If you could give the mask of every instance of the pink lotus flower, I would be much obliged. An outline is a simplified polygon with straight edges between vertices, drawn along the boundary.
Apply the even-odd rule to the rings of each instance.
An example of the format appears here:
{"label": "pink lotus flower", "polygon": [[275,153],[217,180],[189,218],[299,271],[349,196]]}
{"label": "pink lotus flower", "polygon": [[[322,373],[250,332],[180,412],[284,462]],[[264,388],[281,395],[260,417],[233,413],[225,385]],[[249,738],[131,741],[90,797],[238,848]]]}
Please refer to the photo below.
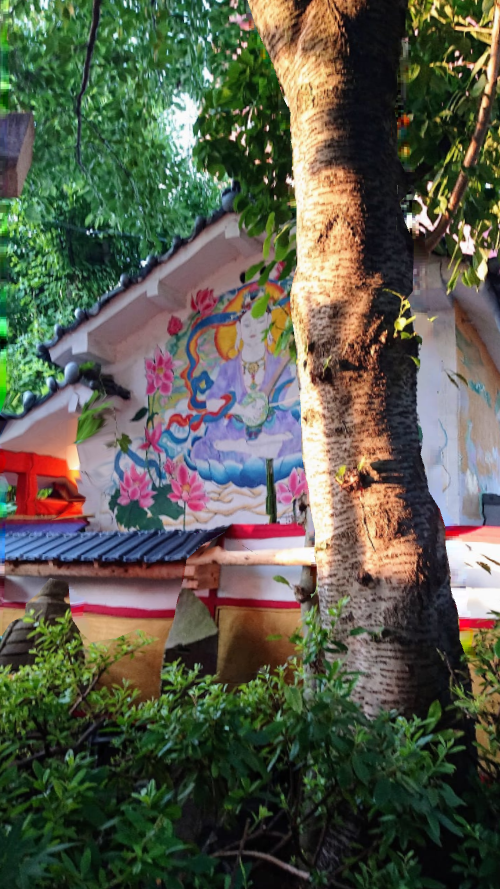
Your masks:
{"label": "pink lotus flower", "polygon": [[191,472],[183,462],[178,468],[177,474],[176,478],[171,477],[172,492],[168,496],[172,501],[181,502],[194,511],[200,511],[204,509],[207,502],[207,497],[201,479],[196,471]]}
{"label": "pink lotus flower", "polygon": [[159,446],[159,440],[162,434],[162,427],[161,422],[157,422],[152,430],[145,427],[145,442],[140,445],[138,449],[147,450],[150,448],[156,452],[161,454],[162,450]]}
{"label": "pink lotus flower", "polygon": [[158,345],[157,345],[153,359],[145,359],[145,366],[147,383],[146,394],[152,396],[157,390],[163,395],[169,395],[172,390],[174,377],[172,359],[169,353],[164,354]]}
{"label": "pink lotus flower", "polygon": [[199,312],[202,317],[209,315],[219,300],[215,297],[213,289],[205,289],[203,290],[199,290],[194,297],[191,297],[191,307],[194,312]]}
{"label": "pink lotus flower", "polygon": [[139,506],[145,509],[149,508],[152,504],[154,500],[154,494],[151,489],[151,482],[146,472],[139,472],[133,463],[130,470],[124,473],[123,481],[120,481],[120,496],[117,502],[122,505],[126,506],[135,501],[139,502]]}
{"label": "pink lotus flower", "polygon": [[299,468],[293,468],[287,481],[277,483],[276,488],[277,499],[281,503],[288,505],[299,499],[302,494],[307,491],[307,483],[304,470]]}
{"label": "pink lotus flower", "polygon": [[182,329],[183,324],[180,318],[176,316],[172,315],[169,320],[167,328],[167,333],[171,336],[178,334]]}
{"label": "pink lotus flower", "polygon": [[165,462],[165,471],[167,475],[171,478],[175,478],[177,470],[177,467],[173,460],[168,457]]}

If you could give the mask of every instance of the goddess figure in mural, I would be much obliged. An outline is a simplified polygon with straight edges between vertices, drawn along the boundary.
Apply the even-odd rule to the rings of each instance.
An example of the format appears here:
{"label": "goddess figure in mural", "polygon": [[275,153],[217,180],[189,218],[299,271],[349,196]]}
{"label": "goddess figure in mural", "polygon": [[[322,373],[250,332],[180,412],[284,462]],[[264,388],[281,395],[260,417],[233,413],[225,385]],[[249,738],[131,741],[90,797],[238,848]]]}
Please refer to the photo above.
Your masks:
{"label": "goddess figure in mural", "polygon": [[269,281],[263,288],[254,283],[216,297],[212,290],[201,290],[191,299],[191,312],[185,320],[171,315],[167,329],[168,343],[157,346],[145,360],[147,406],[132,421],[145,418],[144,438],[131,440],[124,450],[121,446],[115,457],[116,485],[109,502],[118,523],[124,527],[157,528],[165,520],[186,522],[186,512],[210,515],[210,498],[217,502],[217,491],[205,486],[206,482],[219,486],[233,485],[240,489],[264,488],[264,492],[246,499],[247,507],[262,515],[262,496],[269,516],[275,509],[269,499],[273,484],[279,503],[294,510],[306,486],[302,466],[299,394],[295,366],[287,349],[277,349],[277,343],[289,320],[288,282]]}
{"label": "goddess figure in mural", "polygon": [[[203,435],[193,438],[188,459],[204,478],[223,483],[230,481],[240,486],[254,487],[266,483],[266,459],[273,459],[275,479],[285,478],[301,461],[301,440],[298,390],[294,365],[287,350],[275,355],[276,342],[287,318],[288,298],[279,286],[270,284],[266,293],[253,284],[240,290],[225,307],[226,311],[194,326],[192,333],[193,339],[201,335],[199,328],[215,327],[214,343],[219,357],[218,367],[209,381],[204,374],[196,380],[190,406],[197,407],[196,390],[205,389],[206,397],[203,412],[205,430]],[[265,312],[253,312],[257,299],[269,299]],[[191,374],[191,386],[196,377]]]}

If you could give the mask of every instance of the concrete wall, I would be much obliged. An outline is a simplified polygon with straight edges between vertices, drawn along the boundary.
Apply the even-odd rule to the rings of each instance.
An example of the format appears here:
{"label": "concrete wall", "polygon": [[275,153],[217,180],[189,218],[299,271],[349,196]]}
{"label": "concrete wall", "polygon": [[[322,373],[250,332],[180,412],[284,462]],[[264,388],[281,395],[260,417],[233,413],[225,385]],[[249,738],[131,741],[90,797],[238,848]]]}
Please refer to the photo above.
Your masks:
{"label": "concrete wall", "polygon": [[470,320],[459,306],[455,304],[456,330],[457,370],[466,382],[459,381],[459,477],[461,508],[461,521],[465,524],[482,524],[481,493],[500,494],[500,375]]}
{"label": "concrete wall", "polygon": [[416,313],[415,330],[422,338],[418,378],[417,405],[419,421],[422,432],[422,454],[430,490],[440,510],[446,525],[460,524],[460,492],[458,474],[458,414],[459,400],[458,389],[451,381],[456,368],[455,322],[453,309],[440,310],[432,322],[430,313]]}

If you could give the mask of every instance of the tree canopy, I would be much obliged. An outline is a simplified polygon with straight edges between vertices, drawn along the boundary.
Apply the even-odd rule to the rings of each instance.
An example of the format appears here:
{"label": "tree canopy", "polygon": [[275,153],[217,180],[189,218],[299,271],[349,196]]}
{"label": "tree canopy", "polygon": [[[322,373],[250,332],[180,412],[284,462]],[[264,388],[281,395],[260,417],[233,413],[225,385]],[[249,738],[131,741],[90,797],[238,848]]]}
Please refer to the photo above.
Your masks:
{"label": "tree canopy", "polygon": [[[201,0],[181,0],[175,4],[145,0],[109,0],[84,4],[62,0],[49,4],[37,0],[12,4],[9,27],[10,110],[33,111],[36,131],[33,161],[21,200],[11,204],[9,261],[10,267],[8,377],[11,405],[17,391],[42,386],[43,364],[34,357],[34,343],[49,336],[54,323],[68,323],[76,306],[87,307],[117,282],[121,273],[136,269],[149,253],[167,252],[174,234],[188,235],[196,215],[210,213],[219,203],[220,188],[210,175],[196,170],[176,115],[189,99],[199,101],[210,78],[219,75],[226,53],[238,43],[239,27],[227,22],[232,9],[219,0],[207,5]],[[97,9],[100,15],[92,47],[90,37]],[[86,69],[89,79],[83,90]]]}
{"label": "tree canopy", "polygon": [[[36,127],[34,158],[22,199],[12,206],[10,260],[12,282],[9,301],[10,347],[10,393],[41,385],[42,366],[34,356],[33,343],[49,335],[54,322],[66,323],[77,305],[87,306],[116,282],[120,272],[135,268],[148,253],[167,250],[174,233],[187,234],[196,215],[211,211],[218,203],[220,186],[229,177],[239,178],[243,188],[237,204],[243,224],[254,234],[267,229],[266,258],[275,235],[276,260],[287,259],[287,273],[295,261],[292,232],[294,209],[289,113],[271,63],[243,0],[110,0],[79,4],[74,0],[34,1],[28,6],[21,0],[12,6],[9,32],[11,93],[10,108],[34,111]],[[408,59],[403,77],[406,96],[399,112],[402,194],[415,195],[414,216],[425,207],[430,225],[443,213],[456,180],[476,122],[490,50],[493,0],[411,0],[408,33]],[[445,244],[454,263],[456,280],[468,230],[475,248],[464,282],[476,285],[486,276],[488,255],[498,248],[500,145],[498,98],[483,150]],[[183,107],[188,96],[200,106],[194,153],[197,170],[181,140],[174,113]],[[89,40],[96,9],[100,15],[91,54]],[[88,82],[83,90],[87,65]]]}
{"label": "tree canopy", "polygon": [[[445,210],[475,128],[491,47],[491,28],[494,0],[455,0],[410,0],[407,31],[408,43],[401,66],[402,102],[397,112],[402,166],[402,193],[416,198],[411,208],[415,219],[424,208],[432,226]],[[292,162],[289,135],[289,114],[275,74],[256,30],[241,33],[244,46],[225,73],[206,90],[197,129],[198,141],[195,151],[197,158],[217,175],[218,167],[240,177],[243,187],[239,205],[244,208],[242,222],[256,232],[279,232],[282,225],[293,213]],[[482,153],[446,239],[446,249],[455,266],[452,284],[458,277],[464,250],[476,245],[463,282],[476,286],[487,276],[486,258],[499,247],[499,177],[500,163],[499,102],[497,96]],[[245,199],[251,193],[252,203]]]}

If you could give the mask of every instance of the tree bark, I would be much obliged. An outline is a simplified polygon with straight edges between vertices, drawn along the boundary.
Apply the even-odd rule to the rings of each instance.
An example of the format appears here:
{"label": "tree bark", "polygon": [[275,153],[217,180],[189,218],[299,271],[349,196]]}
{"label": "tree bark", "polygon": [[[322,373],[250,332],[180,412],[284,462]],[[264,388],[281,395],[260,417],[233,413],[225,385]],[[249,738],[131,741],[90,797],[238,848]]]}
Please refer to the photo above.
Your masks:
{"label": "tree bark", "polygon": [[297,265],[291,297],[301,395],[303,450],[316,536],[319,606],[323,622],[329,622],[328,608],[344,596],[351,597],[342,622],[344,631],[360,626],[372,631],[383,628],[379,636],[359,635],[349,639],[348,667],[361,673],[356,693],[368,715],[382,707],[423,716],[434,699],[449,704],[450,669],[459,670],[461,654],[457,612],[451,593],[443,522],[428,489],[419,443],[416,408],[417,340],[396,335],[394,325],[402,307],[399,295],[408,296],[412,291],[413,247],[399,203],[396,111],[398,66],[407,0],[249,0],[255,22],[273,63],[290,110],[297,217]]}

